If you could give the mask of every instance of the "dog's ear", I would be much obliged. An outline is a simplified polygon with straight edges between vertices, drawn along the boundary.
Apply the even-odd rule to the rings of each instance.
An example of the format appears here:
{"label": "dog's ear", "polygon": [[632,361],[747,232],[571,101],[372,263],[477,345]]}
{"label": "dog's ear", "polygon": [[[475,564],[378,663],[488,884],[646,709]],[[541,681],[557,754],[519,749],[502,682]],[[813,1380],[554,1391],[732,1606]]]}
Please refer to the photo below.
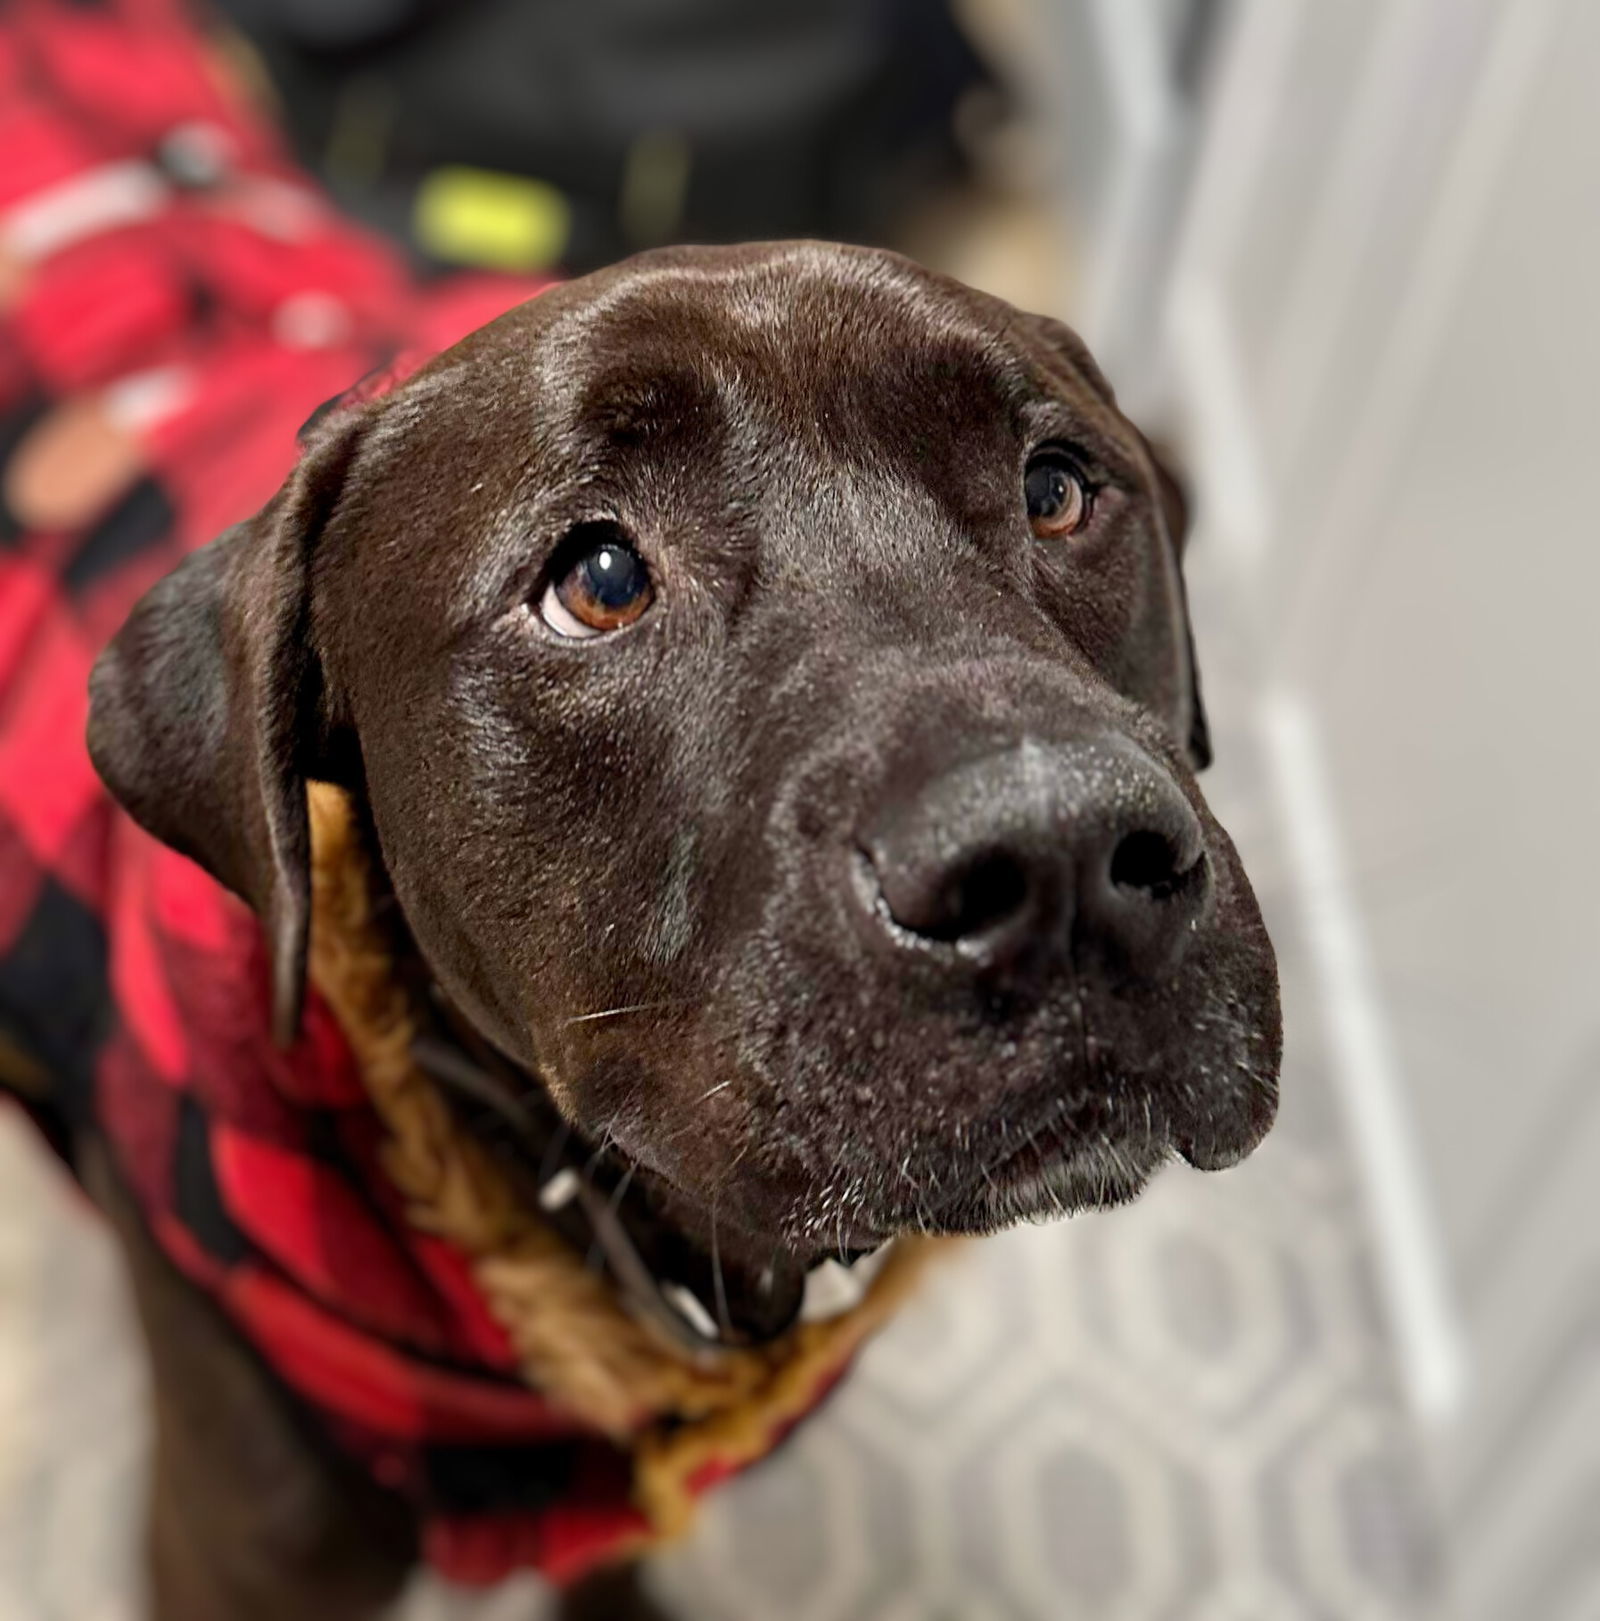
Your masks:
{"label": "dog's ear", "polygon": [[270,952],[274,1034],[285,1045],[299,1030],[311,902],[307,777],[329,774],[321,670],[310,640],[309,562],[319,534],[336,507],[364,428],[364,412],[351,412],[322,427],[288,480],[263,510],[194,554],[146,594],[94,667],[90,682],[89,753],[112,795],[151,834],[191,858],[252,906],[262,920]]}
{"label": "dog's ear", "polygon": [[1189,678],[1190,722],[1187,745],[1191,763],[1197,772],[1212,764],[1213,754],[1208,721],[1204,705],[1192,624],[1181,567],[1189,534],[1189,506],[1186,488],[1169,454],[1159,445],[1145,437],[1145,445],[1155,472],[1159,502],[1167,537],[1179,566],[1179,587],[1183,616],[1183,630]]}

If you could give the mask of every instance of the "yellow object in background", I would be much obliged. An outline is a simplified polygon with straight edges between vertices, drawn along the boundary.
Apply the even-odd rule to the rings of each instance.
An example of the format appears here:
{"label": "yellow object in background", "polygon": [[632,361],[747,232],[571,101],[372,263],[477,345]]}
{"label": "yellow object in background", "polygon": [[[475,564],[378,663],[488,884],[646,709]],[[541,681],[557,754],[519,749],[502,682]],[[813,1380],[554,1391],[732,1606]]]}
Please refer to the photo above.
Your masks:
{"label": "yellow object in background", "polygon": [[558,260],[570,237],[571,211],[565,195],[545,182],[517,175],[462,166],[446,166],[430,171],[420,183],[414,205],[413,228],[417,244],[434,258],[508,272],[525,272],[549,267]]}

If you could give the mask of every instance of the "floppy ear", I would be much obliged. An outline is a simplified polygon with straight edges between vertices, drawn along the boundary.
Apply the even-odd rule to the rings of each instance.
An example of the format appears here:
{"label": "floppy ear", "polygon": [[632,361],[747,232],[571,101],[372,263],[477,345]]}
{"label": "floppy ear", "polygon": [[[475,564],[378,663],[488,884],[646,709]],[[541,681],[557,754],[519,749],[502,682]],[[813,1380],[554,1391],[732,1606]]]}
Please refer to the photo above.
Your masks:
{"label": "floppy ear", "polygon": [[1192,625],[1181,567],[1189,530],[1189,509],[1186,489],[1164,450],[1145,437],[1145,444],[1155,472],[1160,503],[1167,535],[1179,565],[1179,585],[1186,653],[1189,674],[1190,724],[1187,745],[1191,763],[1197,772],[1212,764],[1213,752],[1202,692]]}
{"label": "floppy ear", "polygon": [[252,906],[262,920],[270,952],[274,1035],[286,1045],[299,1030],[311,899],[306,777],[330,774],[320,666],[310,642],[309,565],[317,537],[336,506],[364,427],[364,413],[354,413],[322,429],[282,489],[256,517],[236,526],[188,559],[147,593],[95,665],[90,682],[89,751],[95,767],[117,801],[152,835],[191,858]]}

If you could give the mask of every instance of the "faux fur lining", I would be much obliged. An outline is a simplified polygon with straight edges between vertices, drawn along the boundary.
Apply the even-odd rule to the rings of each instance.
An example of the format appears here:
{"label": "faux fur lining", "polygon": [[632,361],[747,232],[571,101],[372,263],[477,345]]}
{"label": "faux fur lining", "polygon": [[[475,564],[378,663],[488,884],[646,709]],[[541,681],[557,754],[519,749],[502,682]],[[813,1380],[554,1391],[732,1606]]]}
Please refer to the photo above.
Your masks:
{"label": "faux fur lining", "polygon": [[635,1453],[635,1499],[659,1533],[672,1534],[688,1524],[697,1477],[728,1472],[762,1455],[813,1406],[827,1384],[903,1301],[939,1242],[918,1240],[897,1243],[858,1307],[830,1321],[799,1325],[769,1346],[692,1355],[665,1342],[621,1307],[611,1288],[515,1191],[489,1152],[459,1125],[434,1083],[412,1060],[413,1011],[372,914],[371,871],[347,798],[338,789],[315,783],[309,792],[314,854],[311,977],[346,1035],[388,1135],[384,1163],[417,1228],[448,1240],[468,1254],[487,1305],[509,1335],[528,1385]]}

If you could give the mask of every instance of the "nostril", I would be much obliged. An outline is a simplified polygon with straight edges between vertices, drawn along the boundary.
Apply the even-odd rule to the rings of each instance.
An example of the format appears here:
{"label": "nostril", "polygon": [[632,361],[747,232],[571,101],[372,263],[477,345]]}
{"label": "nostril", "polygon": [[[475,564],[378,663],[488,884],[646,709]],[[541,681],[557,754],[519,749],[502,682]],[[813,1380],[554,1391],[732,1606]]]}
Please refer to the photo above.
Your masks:
{"label": "nostril", "polygon": [[931,918],[916,930],[932,939],[950,942],[977,936],[1019,914],[1027,903],[1030,888],[1027,873],[1015,858],[1001,851],[978,858],[943,886]]}
{"label": "nostril", "polygon": [[1197,857],[1186,864],[1177,846],[1163,834],[1152,830],[1139,830],[1126,835],[1116,846],[1111,860],[1110,877],[1113,885],[1121,889],[1139,891],[1156,900],[1166,900],[1181,891],[1199,870],[1202,858]]}
{"label": "nostril", "polygon": [[989,938],[1033,912],[1035,881],[1028,866],[1014,853],[998,849],[927,864],[896,861],[883,852],[858,851],[858,872],[863,898],[894,929],[925,942],[949,945]]}

